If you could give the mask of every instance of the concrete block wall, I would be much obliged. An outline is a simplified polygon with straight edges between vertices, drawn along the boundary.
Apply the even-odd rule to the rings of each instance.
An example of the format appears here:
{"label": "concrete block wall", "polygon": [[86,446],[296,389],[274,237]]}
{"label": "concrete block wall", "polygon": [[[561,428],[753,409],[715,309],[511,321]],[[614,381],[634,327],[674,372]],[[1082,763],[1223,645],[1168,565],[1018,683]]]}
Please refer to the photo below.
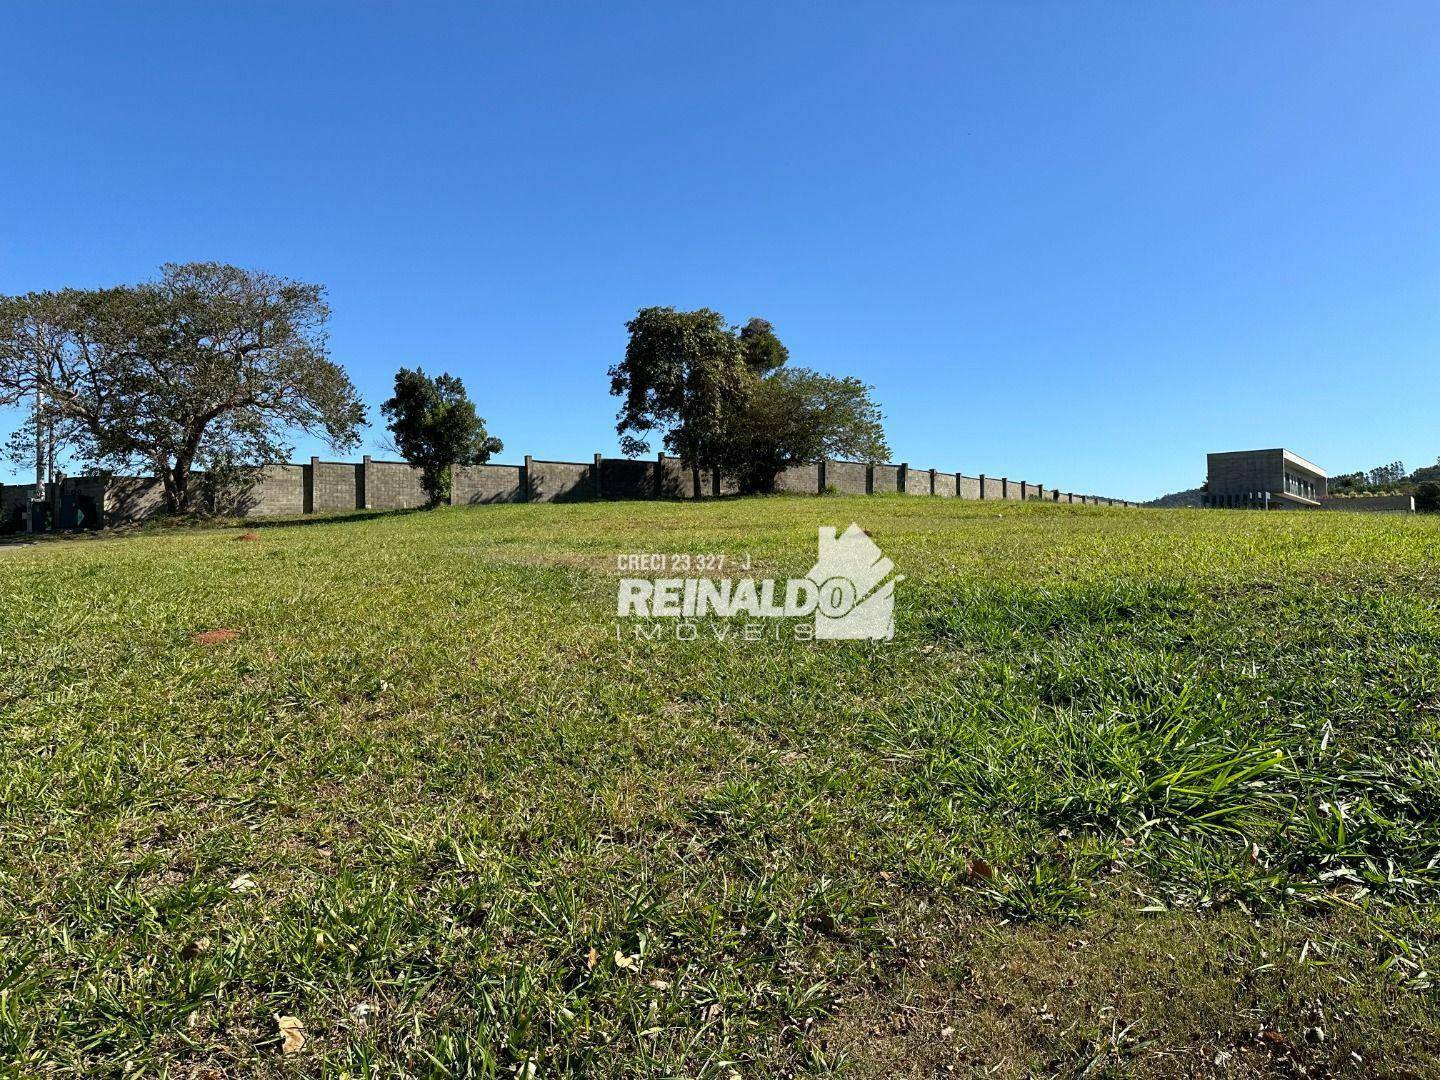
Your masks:
{"label": "concrete block wall", "polygon": [[869,466],[865,463],[831,459],[826,462],[826,486],[832,489],[838,494],[869,494]]}
{"label": "concrete block wall", "polygon": [[[452,468],[452,503],[459,505],[508,502],[711,497],[735,493],[735,484],[712,470],[698,471],[665,453],[649,461],[598,456],[587,462],[566,462],[526,457],[524,465],[490,463]],[[312,458],[309,464],[274,464],[263,467],[250,487],[237,497],[235,511],[248,516],[290,516],[364,509],[404,509],[424,506],[427,500],[420,485],[420,470],[403,462],[377,461],[367,457],[360,463],[330,462]],[[1127,502],[1070,493],[1004,477],[974,476],[891,463],[869,464],[834,459],[791,467],[777,477],[777,491],[815,495],[828,490],[843,494],[901,493],[949,498],[997,500],[1036,500],[1079,505],[1135,505]],[[141,519],[163,508],[163,488],[158,478],[67,478],[64,489],[73,508],[79,498],[92,498],[107,524],[120,524]],[[30,485],[0,485],[0,529],[23,522],[33,492]],[[1337,509],[1381,509],[1375,506],[1333,506]],[[51,502],[59,513],[59,487]]]}
{"label": "concrete block wall", "polygon": [[460,505],[525,501],[525,471],[523,466],[491,464],[487,463],[481,465],[453,466],[451,504]]}
{"label": "concrete block wall", "polygon": [[820,466],[816,463],[794,466],[781,472],[776,479],[776,491],[805,494],[817,494],[820,490]]}
{"label": "concrete block wall", "polygon": [[18,531],[24,527],[25,516],[28,512],[29,501],[33,493],[33,487],[26,485],[11,484],[13,485],[0,485],[0,533]]}
{"label": "concrete block wall", "polygon": [[420,485],[421,470],[406,463],[377,461],[369,462],[365,485],[366,505],[372,509],[404,509],[422,507],[427,504],[427,499]]}
{"label": "concrete block wall", "polygon": [[124,525],[141,520],[163,509],[164,505],[164,484],[156,477],[117,477],[111,479],[107,485],[103,499],[106,526]]}
{"label": "concrete block wall", "polygon": [[308,476],[310,488],[309,511],[319,513],[353,510],[365,507],[365,464],[325,462],[312,458]]}
{"label": "concrete block wall", "polygon": [[711,490],[703,476],[697,479],[694,470],[679,459],[665,454],[660,454],[657,459],[659,492],[661,498],[689,498],[702,497]]}
{"label": "concrete block wall", "polygon": [[543,502],[590,500],[595,498],[595,481],[593,464],[547,461],[527,457],[525,467],[529,485],[528,492],[528,501]]}
{"label": "concrete block wall", "polygon": [[879,464],[871,466],[871,494],[894,493],[899,490],[900,476],[899,465]]}
{"label": "concrete block wall", "polygon": [[241,513],[258,516],[276,516],[301,514],[307,511],[307,493],[310,487],[308,466],[289,464],[274,464],[263,467],[257,480],[239,500]]}
{"label": "concrete block wall", "polygon": [[656,491],[656,464],[650,461],[620,458],[602,458],[600,468],[600,497],[606,499],[635,499],[654,498]]}

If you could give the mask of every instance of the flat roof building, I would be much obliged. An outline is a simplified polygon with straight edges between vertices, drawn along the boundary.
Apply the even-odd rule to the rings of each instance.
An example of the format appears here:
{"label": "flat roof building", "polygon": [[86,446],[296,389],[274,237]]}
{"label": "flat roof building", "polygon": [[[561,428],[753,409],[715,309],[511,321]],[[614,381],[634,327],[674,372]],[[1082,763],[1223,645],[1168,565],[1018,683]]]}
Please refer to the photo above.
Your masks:
{"label": "flat roof building", "polygon": [[1205,506],[1268,508],[1318,508],[1327,495],[1327,474],[1319,466],[1284,448],[1213,453],[1207,455],[1207,481],[1204,499]]}

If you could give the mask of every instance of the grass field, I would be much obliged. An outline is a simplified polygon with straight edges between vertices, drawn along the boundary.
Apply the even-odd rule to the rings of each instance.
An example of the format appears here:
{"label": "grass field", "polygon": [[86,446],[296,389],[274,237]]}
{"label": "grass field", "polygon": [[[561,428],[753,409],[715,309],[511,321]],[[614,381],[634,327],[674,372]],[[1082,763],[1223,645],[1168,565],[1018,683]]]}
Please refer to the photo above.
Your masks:
{"label": "grass field", "polygon": [[[1438,522],[1362,515],[1116,510],[895,498],[820,497],[672,504],[526,505],[271,523],[240,529],[179,529],[0,551],[0,1073],[102,1076],[933,1076],[1436,1075],[1440,1070],[1440,1006],[1432,977],[1440,851]],[[864,525],[903,574],[893,643],[640,639],[615,630],[617,553],[721,552],[768,575],[802,575],[814,561],[817,525]]]}

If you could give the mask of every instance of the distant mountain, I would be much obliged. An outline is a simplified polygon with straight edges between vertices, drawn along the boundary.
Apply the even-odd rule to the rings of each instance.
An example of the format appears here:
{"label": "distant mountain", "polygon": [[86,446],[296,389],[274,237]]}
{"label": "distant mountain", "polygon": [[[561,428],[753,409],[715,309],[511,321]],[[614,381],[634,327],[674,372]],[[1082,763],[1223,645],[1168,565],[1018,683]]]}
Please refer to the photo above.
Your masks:
{"label": "distant mountain", "polygon": [[1144,507],[1165,508],[1202,507],[1203,490],[1200,486],[1182,491],[1167,494],[1143,504]]}

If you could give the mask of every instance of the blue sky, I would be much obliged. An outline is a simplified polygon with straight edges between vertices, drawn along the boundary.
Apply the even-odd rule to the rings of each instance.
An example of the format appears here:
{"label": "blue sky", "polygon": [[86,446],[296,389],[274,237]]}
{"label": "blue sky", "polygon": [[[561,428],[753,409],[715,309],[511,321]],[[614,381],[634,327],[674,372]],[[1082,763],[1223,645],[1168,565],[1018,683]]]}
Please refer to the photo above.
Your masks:
{"label": "blue sky", "polygon": [[461,375],[507,453],[583,459],[616,446],[605,369],[624,352],[624,321],[641,305],[712,306],[737,323],[757,314],[773,320],[796,363],[874,383],[897,460],[1139,499],[1200,482],[1207,450],[1286,445],[1336,472],[1400,458],[1413,467],[1440,456],[1440,5],[1416,4],[359,4],[6,4],[0,43],[0,293],[144,280],[164,261],[222,260],[327,284],[333,309],[332,347],[375,412],[400,364]]}

